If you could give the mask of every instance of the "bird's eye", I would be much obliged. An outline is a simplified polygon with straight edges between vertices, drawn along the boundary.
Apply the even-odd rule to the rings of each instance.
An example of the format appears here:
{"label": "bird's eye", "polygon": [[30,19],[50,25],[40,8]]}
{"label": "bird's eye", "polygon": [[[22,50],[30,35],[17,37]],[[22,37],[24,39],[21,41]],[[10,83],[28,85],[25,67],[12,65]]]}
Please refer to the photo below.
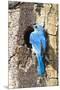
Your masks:
{"label": "bird's eye", "polygon": [[34,27],[37,28],[37,26]]}

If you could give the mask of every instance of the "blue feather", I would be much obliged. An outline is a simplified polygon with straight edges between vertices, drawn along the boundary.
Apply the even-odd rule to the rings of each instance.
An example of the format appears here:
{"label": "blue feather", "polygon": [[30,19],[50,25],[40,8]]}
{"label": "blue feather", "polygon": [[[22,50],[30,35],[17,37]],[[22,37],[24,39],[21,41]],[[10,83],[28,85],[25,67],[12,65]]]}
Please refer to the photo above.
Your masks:
{"label": "blue feather", "polygon": [[[40,75],[43,76],[44,73],[45,73],[45,66],[43,62],[43,58],[44,56],[43,56],[42,52],[44,52],[46,48],[46,39],[44,34],[44,28],[38,24],[37,24],[32,27],[34,28],[34,32],[33,32],[30,34],[30,42],[32,44],[32,47],[34,49],[34,52],[36,53],[37,61],[38,61],[37,71],[39,76]],[[36,27],[36,26],[38,26]],[[41,46],[42,45],[42,47]],[[43,48],[43,49],[42,49]]]}

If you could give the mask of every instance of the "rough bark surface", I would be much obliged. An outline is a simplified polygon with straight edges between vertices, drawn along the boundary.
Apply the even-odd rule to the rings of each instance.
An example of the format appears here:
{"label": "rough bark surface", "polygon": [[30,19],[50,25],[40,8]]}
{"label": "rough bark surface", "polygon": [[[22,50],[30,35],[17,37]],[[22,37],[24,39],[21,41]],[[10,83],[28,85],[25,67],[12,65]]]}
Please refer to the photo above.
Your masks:
{"label": "rough bark surface", "polygon": [[[9,74],[9,88],[18,88],[16,87],[21,88],[31,87],[48,86],[53,86],[58,85],[58,72],[57,74],[58,70],[58,46],[57,48],[58,42],[58,38],[57,40],[58,34],[57,36],[58,28],[58,5],[56,4],[41,4],[25,3],[21,3],[17,5],[16,8],[10,9],[8,11],[8,42],[9,48],[8,46],[9,51],[8,60],[9,58],[8,64],[9,68],[8,66]],[[38,79],[36,68],[34,65],[30,65],[32,60],[32,54],[29,49],[25,46],[23,46],[24,39],[23,38],[23,33],[26,28],[28,25],[32,25],[34,23],[40,23],[44,25],[45,27],[45,29],[48,33],[48,51],[47,53],[49,57],[49,63],[46,67],[46,70],[48,78],[49,79],[45,79],[42,83],[43,84],[37,85],[37,77]],[[28,68],[27,72],[24,72],[24,69],[25,71],[27,67]],[[23,70],[21,68],[22,66]]]}

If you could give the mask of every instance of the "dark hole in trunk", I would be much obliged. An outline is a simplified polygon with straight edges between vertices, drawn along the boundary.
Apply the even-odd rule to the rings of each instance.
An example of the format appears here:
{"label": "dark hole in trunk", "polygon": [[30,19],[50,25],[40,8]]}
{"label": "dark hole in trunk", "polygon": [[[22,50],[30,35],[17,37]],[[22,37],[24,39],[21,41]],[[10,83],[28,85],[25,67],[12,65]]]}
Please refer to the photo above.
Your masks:
{"label": "dark hole in trunk", "polygon": [[28,48],[32,48],[32,46],[29,42],[29,40],[31,32],[35,31],[34,30],[32,26],[28,26],[24,32],[24,44],[26,44]]}

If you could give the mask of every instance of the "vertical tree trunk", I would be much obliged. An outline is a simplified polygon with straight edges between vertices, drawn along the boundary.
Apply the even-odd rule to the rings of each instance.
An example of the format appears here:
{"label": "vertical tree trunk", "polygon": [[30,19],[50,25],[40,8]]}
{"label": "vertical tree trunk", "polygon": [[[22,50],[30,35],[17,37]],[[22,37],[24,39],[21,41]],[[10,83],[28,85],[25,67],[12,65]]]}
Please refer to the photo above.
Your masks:
{"label": "vertical tree trunk", "polygon": [[[48,50],[49,60],[49,64],[46,68],[47,74],[49,78],[48,81],[46,79],[46,86],[51,85],[57,85],[58,83],[57,84],[58,79],[57,70],[58,66],[57,62],[58,64],[57,52],[57,48],[58,50],[57,45],[58,41],[57,38],[57,34],[56,34],[58,31],[58,13],[57,15],[58,9],[58,5],[52,4],[43,4],[43,6],[41,6],[41,5],[37,8],[36,4],[28,3],[21,3],[18,8],[13,9],[9,9],[8,14],[9,14],[8,17],[9,21],[8,22],[8,30],[9,28],[8,33],[10,35],[8,35],[9,55],[8,57],[9,59],[8,65],[9,69],[9,88],[26,87],[38,86],[36,82],[37,80],[37,73],[35,69],[36,68],[31,67],[31,69],[26,73],[24,73],[24,72],[20,70],[19,66],[21,65],[25,68],[27,64],[27,63],[31,63],[28,61],[32,60],[31,55],[30,53],[29,55],[29,49],[24,46],[22,46],[24,42],[23,35],[24,30],[28,27],[27,26],[34,24],[35,22],[38,23],[45,24],[45,28],[48,34],[48,42],[49,40],[48,44],[49,44]],[[36,8],[40,10],[36,11]],[[35,5],[35,9],[34,7]]]}

